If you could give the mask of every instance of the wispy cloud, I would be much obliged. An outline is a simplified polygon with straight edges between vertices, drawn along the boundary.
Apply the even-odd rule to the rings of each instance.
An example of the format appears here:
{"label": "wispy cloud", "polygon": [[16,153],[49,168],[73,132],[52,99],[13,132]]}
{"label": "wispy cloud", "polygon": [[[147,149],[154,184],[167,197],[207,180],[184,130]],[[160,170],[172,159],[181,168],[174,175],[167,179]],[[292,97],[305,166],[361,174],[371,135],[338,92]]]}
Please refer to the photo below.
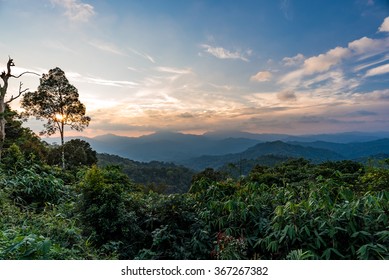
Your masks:
{"label": "wispy cloud", "polygon": [[111,43],[107,42],[95,41],[90,41],[89,44],[97,49],[101,50],[102,51],[107,52],[118,55],[125,56],[126,54],[115,45]]}
{"label": "wispy cloud", "polygon": [[286,66],[294,66],[298,65],[303,62],[305,58],[303,54],[302,56],[300,53],[293,57],[284,57],[282,60],[283,64]]}
{"label": "wispy cloud", "polygon": [[60,41],[48,40],[47,40],[43,42],[43,44],[44,46],[51,49],[56,50],[72,53],[78,53],[73,49],[72,49],[64,44],[64,43]]}
{"label": "wispy cloud", "polygon": [[89,19],[95,15],[94,7],[92,5],[81,2],[77,0],[50,0],[53,5],[57,5],[65,9],[65,13],[64,14],[72,21],[81,22],[85,22],[89,21]]}
{"label": "wispy cloud", "polygon": [[156,67],[155,69],[160,72],[162,72],[174,74],[191,74],[192,72],[193,71],[189,68],[183,68],[165,67]]}
{"label": "wispy cloud", "polygon": [[139,85],[138,83],[130,81],[116,80],[112,80],[95,77],[85,76],[80,74],[76,72],[69,72],[65,74],[68,78],[74,81],[87,83],[106,86],[123,87],[135,87]]}
{"label": "wispy cloud", "polygon": [[382,90],[376,90],[369,92],[365,92],[357,93],[352,96],[356,101],[361,102],[367,103],[368,102],[379,102],[382,104],[388,106],[384,103],[382,103],[382,101],[389,102],[389,89],[386,89]]}
{"label": "wispy cloud", "polygon": [[389,60],[389,55],[387,55],[383,57],[378,59],[379,60],[372,61],[366,62],[368,63],[363,63],[355,67],[354,68],[354,72],[358,72],[362,70],[370,67],[381,63],[386,62]]}
{"label": "wispy cloud", "polygon": [[291,5],[290,0],[281,0],[280,7],[280,8],[283,13],[285,18],[290,21],[293,20],[294,15],[293,10]]}
{"label": "wispy cloud", "polygon": [[86,80],[87,82],[99,85],[109,86],[122,87],[133,87],[138,85],[138,83],[133,82],[129,81],[111,80],[104,79],[100,78],[96,78],[89,77],[85,78],[85,82]]}
{"label": "wispy cloud", "polygon": [[374,68],[368,70],[366,73],[365,77],[380,75],[384,74],[389,73],[389,64],[383,64],[385,65],[378,66]]}
{"label": "wispy cloud", "polygon": [[146,53],[137,51],[131,48],[129,48],[130,51],[135,54],[153,63],[156,63],[155,59],[153,57]]}
{"label": "wispy cloud", "polygon": [[245,52],[234,51],[230,51],[222,47],[214,47],[207,44],[203,44],[199,46],[206,52],[220,59],[238,59],[247,62],[250,60],[245,56],[248,55],[253,51],[249,50]]}
{"label": "wispy cloud", "polygon": [[155,84],[163,84],[168,85],[173,82],[180,80],[180,82],[174,86],[174,88],[179,87],[186,87],[186,82],[189,82],[191,79],[190,74],[194,74],[191,68],[179,68],[173,67],[159,66],[161,67],[157,67],[153,68],[160,73],[159,77],[155,77],[154,82],[158,82]]}

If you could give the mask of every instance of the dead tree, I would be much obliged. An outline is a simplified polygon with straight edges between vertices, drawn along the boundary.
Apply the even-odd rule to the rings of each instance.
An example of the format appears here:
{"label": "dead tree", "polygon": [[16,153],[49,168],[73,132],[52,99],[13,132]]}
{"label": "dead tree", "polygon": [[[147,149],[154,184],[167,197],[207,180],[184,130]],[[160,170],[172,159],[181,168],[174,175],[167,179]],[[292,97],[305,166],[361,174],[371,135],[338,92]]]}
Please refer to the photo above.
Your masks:
{"label": "dead tree", "polygon": [[22,89],[23,84],[20,81],[19,87],[19,91],[15,96],[13,95],[6,101],[6,95],[8,90],[9,82],[9,78],[14,78],[18,79],[23,75],[28,73],[31,74],[40,75],[33,72],[27,71],[20,74],[16,76],[11,74],[11,67],[15,66],[13,59],[9,58],[7,65],[7,70],[2,72],[0,75],[0,77],[4,83],[0,84],[0,161],[4,142],[6,135],[5,129],[6,121],[5,114],[6,104],[10,103],[21,96],[25,92],[29,89]]}

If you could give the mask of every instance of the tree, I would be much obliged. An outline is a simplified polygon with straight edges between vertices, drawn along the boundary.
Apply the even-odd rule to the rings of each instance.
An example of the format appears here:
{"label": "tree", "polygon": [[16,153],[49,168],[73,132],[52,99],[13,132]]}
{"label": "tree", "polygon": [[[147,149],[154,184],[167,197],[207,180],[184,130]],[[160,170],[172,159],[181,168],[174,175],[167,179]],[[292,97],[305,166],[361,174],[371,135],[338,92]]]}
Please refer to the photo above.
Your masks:
{"label": "tree", "polygon": [[56,67],[56,68],[49,70],[48,74],[44,74],[40,80],[40,84],[36,92],[27,92],[24,96],[21,104],[25,111],[25,116],[34,116],[38,119],[46,119],[48,123],[44,124],[44,130],[39,134],[44,135],[50,135],[54,134],[58,131],[60,132],[62,151],[62,167],[65,168],[64,134],[65,126],[70,126],[70,128],[81,132],[86,126],[88,126],[91,119],[85,115],[86,109],[85,105],[80,102],[77,88],[70,84],[64,73],[60,68]]}
{"label": "tree", "polygon": [[[68,169],[72,169],[77,168],[81,166],[91,166],[97,163],[97,153],[91,147],[89,143],[83,140],[77,139],[72,139],[64,144],[65,155],[66,167]],[[60,157],[61,159],[61,147],[58,146],[51,149],[48,156],[48,164],[60,164],[61,162]]]}
{"label": "tree", "polygon": [[17,76],[11,74],[11,67],[15,66],[13,59],[9,58],[7,65],[7,70],[2,72],[0,75],[0,79],[1,78],[3,82],[2,86],[0,83],[0,161],[1,159],[1,154],[6,135],[5,126],[7,122],[5,117],[6,105],[10,103],[21,96],[21,95],[29,89],[22,90],[22,84],[20,81],[18,94],[15,96],[12,95],[10,99],[6,101],[5,97],[7,93],[9,84],[9,80],[12,76],[12,78],[19,78],[26,73],[37,74],[29,71],[24,72]]}
{"label": "tree", "polygon": [[8,148],[15,144],[20,148],[26,158],[35,159],[39,161],[46,161],[48,149],[47,148],[48,144],[44,142],[29,128],[22,126],[23,122],[21,116],[16,111],[12,110],[7,103],[5,111],[5,116],[6,122],[5,131],[7,136],[3,144],[4,153],[6,153],[7,148]]}

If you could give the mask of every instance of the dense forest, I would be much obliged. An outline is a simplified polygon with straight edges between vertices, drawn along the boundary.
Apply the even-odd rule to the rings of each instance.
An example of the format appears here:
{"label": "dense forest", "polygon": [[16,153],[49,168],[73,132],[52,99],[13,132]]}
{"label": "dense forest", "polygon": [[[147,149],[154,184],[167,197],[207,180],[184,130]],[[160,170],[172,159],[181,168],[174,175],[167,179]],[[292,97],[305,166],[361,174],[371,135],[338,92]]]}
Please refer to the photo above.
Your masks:
{"label": "dense forest", "polygon": [[[107,155],[97,155],[84,140],[74,140],[64,143],[66,168],[62,169],[61,154],[62,147],[45,144],[29,128],[24,128],[16,113],[8,109],[6,114],[7,122],[7,137],[4,143],[0,169],[0,259],[389,259],[389,159],[382,160],[380,165],[365,165],[351,161],[329,161],[317,164],[301,159],[270,160],[271,165],[257,164],[244,177],[238,166],[232,165],[220,171],[209,168],[195,175],[190,170],[173,165],[156,163],[142,165],[115,157],[117,162]],[[190,176],[189,189],[183,189],[182,186]],[[154,185],[149,179],[155,177]]]}

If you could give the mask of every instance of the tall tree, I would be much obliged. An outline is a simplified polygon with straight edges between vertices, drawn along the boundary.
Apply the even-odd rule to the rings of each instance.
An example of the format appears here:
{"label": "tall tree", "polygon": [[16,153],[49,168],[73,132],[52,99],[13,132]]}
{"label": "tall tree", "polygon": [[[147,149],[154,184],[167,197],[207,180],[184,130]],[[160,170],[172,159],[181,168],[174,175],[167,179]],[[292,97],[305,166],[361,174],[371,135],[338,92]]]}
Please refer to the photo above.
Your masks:
{"label": "tall tree", "polygon": [[23,75],[27,73],[37,74],[32,72],[26,71],[17,76],[11,74],[11,67],[15,66],[13,59],[9,58],[7,65],[7,70],[2,72],[0,76],[3,82],[0,85],[0,161],[1,157],[2,150],[6,135],[5,129],[6,121],[5,113],[6,109],[6,105],[10,103],[21,96],[21,95],[29,89],[22,90],[22,85],[21,81],[19,85],[19,90],[16,96],[11,96],[9,100],[5,100],[8,89],[9,83],[9,78],[19,78]]}
{"label": "tall tree", "polygon": [[59,131],[61,139],[62,155],[62,167],[65,168],[64,134],[65,126],[70,126],[70,128],[79,131],[81,131],[88,126],[91,119],[85,115],[86,111],[85,105],[80,102],[77,88],[70,84],[64,73],[60,68],[56,67],[56,68],[49,70],[48,74],[44,74],[40,80],[40,84],[36,92],[26,92],[22,100],[22,108],[25,108],[25,116],[34,116],[38,119],[46,119],[47,121],[44,125],[44,130],[39,134],[44,135],[51,135]]}

